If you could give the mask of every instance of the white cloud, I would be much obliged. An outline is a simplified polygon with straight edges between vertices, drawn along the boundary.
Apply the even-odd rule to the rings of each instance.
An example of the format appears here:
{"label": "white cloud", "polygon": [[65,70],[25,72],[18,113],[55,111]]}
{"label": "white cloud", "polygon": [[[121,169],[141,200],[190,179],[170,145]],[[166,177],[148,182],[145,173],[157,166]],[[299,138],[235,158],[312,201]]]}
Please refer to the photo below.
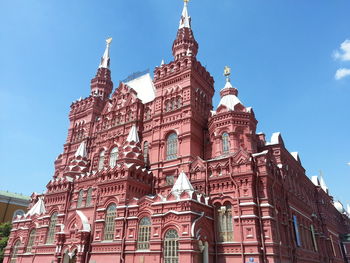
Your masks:
{"label": "white cloud", "polygon": [[346,39],[340,46],[339,50],[334,51],[333,55],[335,59],[338,59],[344,61],[350,61],[350,40],[348,39]]}
{"label": "white cloud", "polygon": [[350,69],[346,68],[341,68],[337,70],[335,75],[335,79],[338,80],[339,80],[345,77],[350,76]]}
{"label": "white cloud", "polygon": [[350,162],[349,162],[346,164],[350,166]]}

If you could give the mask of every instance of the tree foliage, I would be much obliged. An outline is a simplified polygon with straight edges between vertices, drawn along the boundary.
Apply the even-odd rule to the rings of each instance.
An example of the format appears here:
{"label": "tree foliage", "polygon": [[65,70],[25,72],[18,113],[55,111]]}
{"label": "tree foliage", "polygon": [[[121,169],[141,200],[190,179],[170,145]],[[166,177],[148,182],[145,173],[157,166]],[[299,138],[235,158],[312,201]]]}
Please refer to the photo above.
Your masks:
{"label": "tree foliage", "polygon": [[4,262],[3,261],[4,254],[4,250],[7,244],[11,229],[11,223],[7,222],[5,223],[1,223],[0,226],[0,263]]}

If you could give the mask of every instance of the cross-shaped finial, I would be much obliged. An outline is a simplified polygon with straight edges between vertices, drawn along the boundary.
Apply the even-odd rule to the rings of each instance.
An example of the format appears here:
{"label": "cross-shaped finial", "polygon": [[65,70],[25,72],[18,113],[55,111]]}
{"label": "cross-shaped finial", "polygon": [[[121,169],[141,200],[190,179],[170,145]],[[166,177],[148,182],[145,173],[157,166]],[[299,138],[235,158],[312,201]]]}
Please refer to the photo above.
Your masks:
{"label": "cross-shaped finial", "polygon": [[184,0],[185,3],[187,3],[191,0]]}
{"label": "cross-shaped finial", "polygon": [[229,77],[231,74],[231,68],[227,66],[225,66],[224,71],[224,76]]}

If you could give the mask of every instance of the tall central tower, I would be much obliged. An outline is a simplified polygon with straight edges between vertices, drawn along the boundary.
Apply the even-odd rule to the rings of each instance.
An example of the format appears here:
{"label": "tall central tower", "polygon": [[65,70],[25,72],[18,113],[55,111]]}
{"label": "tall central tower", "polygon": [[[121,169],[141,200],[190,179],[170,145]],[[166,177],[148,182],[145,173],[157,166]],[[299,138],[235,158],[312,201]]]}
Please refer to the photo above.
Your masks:
{"label": "tall central tower", "polygon": [[167,64],[162,62],[161,66],[155,68],[154,73],[154,82],[156,90],[156,97],[152,106],[152,125],[149,126],[145,125],[144,136],[144,140],[152,141],[152,145],[150,145],[150,166],[157,180],[155,187],[159,189],[168,187],[172,184],[180,170],[188,171],[189,163],[193,161],[198,156],[202,158],[206,157],[206,145],[208,141],[207,123],[210,112],[212,108],[212,99],[214,92],[214,81],[212,77],[197,59],[198,45],[191,27],[191,20],[188,9],[188,0],[185,0],[183,9],[175,41],[172,46],[173,61]]}

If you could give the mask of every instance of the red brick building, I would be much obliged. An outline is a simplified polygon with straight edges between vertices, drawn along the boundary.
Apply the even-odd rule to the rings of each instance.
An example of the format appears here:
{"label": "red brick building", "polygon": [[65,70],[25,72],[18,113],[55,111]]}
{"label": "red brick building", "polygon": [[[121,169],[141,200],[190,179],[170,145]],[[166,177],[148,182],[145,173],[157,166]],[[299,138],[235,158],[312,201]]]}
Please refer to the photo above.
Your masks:
{"label": "red brick building", "polygon": [[297,153],[290,153],[285,147],[280,133],[274,133],[270,141],[265,140],[265,135],[256,133],[257,122],[253,109],[245,106],[238,98],[238,91],[230,82],[230,69],[225,67],[226,84],[220,91],[221,99],[218,107],[213,107],[214,79],[196,58],[199,47],[191,28],[186,0],[177,35],[172,47],[173,61],[155,68],[153,81],[148,73],[122,83],[114,90],[109,67],[111,38],[107,40],[107,46],[96,75],[91,81],[91,92],[88,97],[72,103],[69,116],[70,124],[64,150],[55,161],[55,174],[43,195],[33,195],[28,214],[15,218],[4,262],[88,262],[92,263],[139,262],[185,263],[190,262],[346,262],[350,257],[350,226],[349,215],[340,203],[333,200],[322,177],[307,178]]}

